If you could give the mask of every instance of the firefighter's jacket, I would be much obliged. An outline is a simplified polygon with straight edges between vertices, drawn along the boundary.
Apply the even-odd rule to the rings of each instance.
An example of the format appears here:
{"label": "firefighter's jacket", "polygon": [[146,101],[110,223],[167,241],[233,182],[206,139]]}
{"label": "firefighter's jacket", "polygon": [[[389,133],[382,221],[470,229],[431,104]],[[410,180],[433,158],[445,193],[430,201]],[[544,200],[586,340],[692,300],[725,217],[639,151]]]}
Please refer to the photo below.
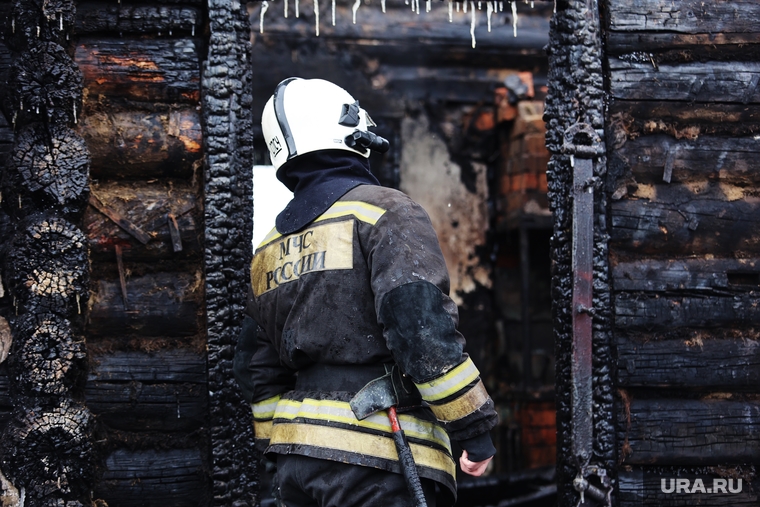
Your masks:
{"label": "firefighter's jacket", "polygon": [[365,383],[384,374],[383,365],[394,363],[412,379],[424,401],[423,406],[399,414],[400,423],[407,436],[421,476],[440,482],[455,497],[455,467],[449,439],[464,440],[483,434],[497,423],[494,408],[472,360],[463,351],[464,339],[457,329],[458,315],[455,303],[449,297],[449,276],[435,233],[426,212],[402,192],[374,185],[361,185],[349,191],[325,212],[300,231],[283,237],[273,230],[257,248],[251,265],[251,300],[247,311],[257,324],[256,343],[243,368],[252,401],[256,445],[270,453],[292,453],[400,472],[386,411],[381,411],[359,422],[347,403]]}

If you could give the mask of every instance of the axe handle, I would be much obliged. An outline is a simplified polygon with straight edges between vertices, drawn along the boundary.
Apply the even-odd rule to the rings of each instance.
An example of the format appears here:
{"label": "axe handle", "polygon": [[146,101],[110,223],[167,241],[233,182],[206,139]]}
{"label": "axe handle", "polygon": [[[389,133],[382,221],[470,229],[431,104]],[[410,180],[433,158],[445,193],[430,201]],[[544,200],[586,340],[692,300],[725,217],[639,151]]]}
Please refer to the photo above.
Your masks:
{"label": "axe handle", "polygon": [[391,406],[387,411],[393,432],[393,436],[401,468],[410,493],[414,501],[415,507],[427,507],[420,480],[409,444],[403,431],[400,427],[395,407]]}

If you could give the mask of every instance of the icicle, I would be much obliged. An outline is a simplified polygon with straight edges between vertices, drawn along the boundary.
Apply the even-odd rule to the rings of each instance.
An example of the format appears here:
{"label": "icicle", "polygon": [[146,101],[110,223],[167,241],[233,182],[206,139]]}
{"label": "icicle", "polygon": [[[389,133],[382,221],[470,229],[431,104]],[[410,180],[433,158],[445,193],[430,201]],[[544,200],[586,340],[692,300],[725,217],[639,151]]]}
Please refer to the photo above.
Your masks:
{"label": "icicle", "polygon": [[556,0],[554,0],[553,13],[555,13],[556,15],[557,9],[557,5]]}
{"label": "icicle", "polygon": [[468,10],[468,1],[464,1],[463,4],[463,12],[466,14]]}
{"label": "icicle", "polygon": [[171,37],[173,33],[172,29],[169,29],[169,36]]}
{"label": "icicle", "polygon": [[574,168],[574,156],[572,155],[570,155],[570,162],[571,168]]}
{"label": "icicle", "polygon": [[319,5],[318,0],[314,0],[315,21],[315,29],[316,35],[318,38],[319,34]]}
{"label": "icicle", "polygon": [[483,2],[479,1],[478,2],[478,10],[482,10],[481,7],[481,3]]}
{"label": "icicle", "polygon": [[15,33],[15,16],[13,16],[12,19],[12,33],[16,34]]}
{"label": "icicle", "polygon": [[386,0],[381,0],[381,4],[382,12],[385,13],[386,13]]}
{"label": "icicle", "polygon": [[18,194],[18,208],[21,209],[22,207],[22,201],[21,196],[22,195]]}
{"label": "icicle", "polygon": [[505,2],[501,1],[499,3],[499,11],[502,12],[503,12],[504,3]]}
{"label": "icicle", "polygon": [[534,1],[532,0],[530,1],[530,5],[531,9],[534,9],[535,8]]}
{"label": "icicle", "polygon": [[415,2],[416,6],[416,12],[419,16],[420,12],[420,0],[416,0]]}
{"label": "icicle", "polygon": [[512,9],[513,25],[513,36],[517,38],[517,20],[518,22],[517,6],[515,1],[512,1],[511,4]]}
{"label": "icicle", "polygon": [[475,31],[476,21],[476,17],[475,4],[473,0],[471,7],[471,24],[470,31],[472,39],[472,48],[476,47]]}
{"label": "icicle", "polygon": [[73,107],[73,115],[74,123],[77,124],[77,116],[76,105],[74,102]]}
{"label": "icicle", "polygon": [[195,37],[195,26],[193,23],[191,30],[191,36]]}
{"label": "icicle", "polygon": [[36,28],[36,32],[38,39],[40,36],[40,27],[38,24]]}
{"label": "icicle", "polygon": [[448,3],[448,18],[450,23],[454,22],[453,21],[453,3],[454,2],[450,1]]}
{"label": "icicle", "polygon": [[24,111],[23,99],[20,99],[20,110]]}
{"label": "icicle", "polygon": [[288,18],[288,0],[284,0],[284,18]]}
{"label": "icicle", "polygon": [[491,1],[487,1],[487,21],[488,31],[490,34],[491,30],[491,18],[493,11],[493,6]]}
{"label": "icicle", "polygon": [[299,7],[299,0],[295,0],[295,14],[296,18],[299,18],[300,16]]}
{"label": "icicle", "polygon": [[335,26],[336,24],[336,4],[335,0],[332,0],[332,26]]}
{"label": "icicle", "polygon": [[261,5],[260,18],[260,33],[263,34],[264,32],[264,15],[266,11],[267,11],[269,6],[268,1],[264,0]]}
{"label": "icicle", "polygon": [[409,0],[405,0],[405,5],[409,5]]}
{"label": "icicle", "polygon": [[63,31],[63,15],[61,12],[59,15],[59,31]]}
{"label": "icicle", "polygon": [[35,110],[35,114],[37,114],[38,116],[39,112],[39,106],[36,106]]}
{"label": "icicle", "polygon": [[17,111],[15,111],[12,120],[13,126],[15,131],[16,122],[17,118]]}
{"label": "icicle", "polygon": [[360,6],[361,0],[355,0],[355,2],[352,7],[353,24],[356,24],[356,15],[358,10]]}
{"label": "icicle", "polygon": [[426,12],[430,12],[431,10],[431,0],[426,0]]}
{"label": "icicle", "polygon": [[76,294],[76,300],[77,304],[78,314],[81,314],[80,298],[79,294]]}

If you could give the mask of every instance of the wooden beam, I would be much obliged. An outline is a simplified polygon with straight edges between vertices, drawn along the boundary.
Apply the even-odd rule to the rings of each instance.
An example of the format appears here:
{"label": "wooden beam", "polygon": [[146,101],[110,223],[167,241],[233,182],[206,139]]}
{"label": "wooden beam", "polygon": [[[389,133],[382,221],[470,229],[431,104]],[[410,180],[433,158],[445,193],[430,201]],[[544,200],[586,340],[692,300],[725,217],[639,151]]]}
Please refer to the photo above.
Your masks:
{"label": "wooden beam", "polygon": [[207,451],[197,448],[187,449],[141,450],[117,449],[106,457],[102,477],[95,487],[93,497],[102,499],[110,505],[152,507],[164,507],[168,505],[175,507],[195,507],[210,503],[209,471],[207,461],[204,457]]}
{"label": "wooden beam", "polygon": [[760,106],[753,104],[719,104],[682,102],[663,100],[610,100],[609,118],[618,118],[624,122],[630,121],[634,123],[632,131],[641,134],[668,133],[679,138],[695,138],[699,135],[717,135],[724,134],[732,136],[753,135],[760,129]]}
{"label": "wooden beam", "polygon": [[746,49],[754,45],[760,44],[760,32],[738,33],[707,33],[683,34],[668,32],[619,32],[609,31],[607,35],[607,43],[606,48],[611,55],[622,55],[636,52],[663,51],[678,49],[697,49],[718,48],[722,50],[733,50]]}
{"label": "wooden beam", "polygon": [[741,338],[711,339],[708,332],[704,332],[692,339],[642,341],[618,335],[616,342],[617,356],[617,385],[624,387],[657,387],[687,389],[725,389],[732,392],[741,391],[757,391],[760,384],[760,341],[749,337]]}
{"label": "wooden beam", "polygon": [[135,108],[123,111],[112,110],[107,113],[93,110],[87,112],[78,124],[79,132],[86,141],[92,157],[91,174],[93,178],[121,178],[172,177],[191,178],[202,156],[200,114],[195,107],[179,109],[162,108],[157,105],[146,105],[145,111]]}
{"label": "wooden beam", "polygon": [[699,0],[680,0],[676,2],[663,2],[659,0],[629,0],[612,2],[608,4],[609,27],[610,31],[662,31],[684,33],[735,33],[760,32],[760,5],[753,0],[733,0],[706,2]]}
{"label": "wooden beam", "polygon": [[731,291],[743,291],[760,289],[760,259],[755,258],[751,259],[679,258],[665,260],[644,258],[613,263],[612,270],[614,291],[668,291],[672,294],[678,291],[689,292],[700,291],[724,293]]}
{"label": "wooden beam", "polygon": [[140,228],[113,209],[105,205],[98,197],[95,193],[91,193],[89,199],[89,204],[106,216],[117,225],[144,245],[148,243],[151,239],[151,236],[142,231]]}
{"label": "wooden beam", "polygon": [[723,399],[690,400],[686,399],[635,399],[625,399],[618,415],[618,441],[621,446],[620,457],[624,465],[684,465],[688,466],[754,462],[760,452],[760,402]]}
{"label": "wooden beam", "polygon": [[190,0],[180,2],[186,5],[127,5],[120,3],[116,5],[99,2],[77,2],[75,31],[79,34],[108,32],[112,33],[153,33],[165,36],[200,33],[202,20],[202,14],[200,8],[187,6],[191,4],[202,4],[202,2]]}
{"label": "wooden beam", "polygon": [[668,64],[655,65],[649,61],[642,62],[624,61],[617,58],[608,58],[610,91],[614,98],[629,100],[659,100],[699,102],[750,103],[756,104],[760,102],[760,62],[722,61],[695,62],[672,65]]}
{"label": "wooden beam", "polygon": [[93,282],[91,289],[88,336],[97,337],[120,337],[138,334],[143,337],[175,337],[192,336],[200,331],[201,294],[202,289],[200,273],[175,272],[177,273],[157,273],[133,276],[127,280],[127,290],[130,310],[125,312],[120,284],[114,272],[115,279],[101,279]]}
{"label": "wooden beam", "polygon": [[200,57],[197,40],[191,38],[169,39],[112,39],[97,37],[99,38],[82,38],[76,48],[75,59],[83,75],[87,92],[92,98],[100,95],[147,102],[188,103],[197,104],[200,99]]}
{"label": "wooden beam", "polygon": [[747,293],[731,293],[723,295],[706,295],[702,294],[686,295],[676,295],[653,293],[618,293],[614,297],[615,326],[619,331],[638,330],[647,330],[651,332],[674,331],[678,328],[687,328],[733,326],[734,327],[755,325],[760,319],[760,295],[755,291]]}
{"label": "wooden beam", "polygon": [[188,350],[172,349],[153,352],[111,352],[90,355],[91,369],[85,389],[86,405],[108,428],[133,432],[149,431],[190,432],[198,429],[205,424],[208,406],[208,400],[205,356]]}

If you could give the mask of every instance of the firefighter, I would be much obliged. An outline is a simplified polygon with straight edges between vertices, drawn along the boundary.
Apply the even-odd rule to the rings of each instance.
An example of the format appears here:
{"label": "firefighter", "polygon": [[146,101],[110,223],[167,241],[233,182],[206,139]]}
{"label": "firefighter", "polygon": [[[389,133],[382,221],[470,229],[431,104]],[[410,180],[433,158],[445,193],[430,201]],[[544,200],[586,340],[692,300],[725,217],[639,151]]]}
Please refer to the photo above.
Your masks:
{"label": "firefighter", "polygon": [[450,441],[454,439],[464,451],[458,462],[465,473],[480,476],[495,452],[488,431],[498,422],[494,406],[471,359],[463,351],[465,340],[458,330],[457,306],[449,297],[449,274],[427,212],[402,192],[381,186],[369,170],[370,150],[385,151],[389,143],[367,129],[375,124],[352,96],[342,88],[325,80],[289,78],[278,84],[262,113],[262,129],[277,176],[295,195],[276,219],[276,226],[257,247],[251,264],[248,315],[235,351],[234,372],[244,394],[252,406],[256,447],[276,459],[278,492],[283,505],[290,507],[404,506],[413,504],[401,472],[386,413],[377,413],[358,421],[349,404],[353,396],[371,381],[392,371],[406,400],[398,406],[400,425],[406,433],[429,507],[451,505],[456,499],[455,466]]}

